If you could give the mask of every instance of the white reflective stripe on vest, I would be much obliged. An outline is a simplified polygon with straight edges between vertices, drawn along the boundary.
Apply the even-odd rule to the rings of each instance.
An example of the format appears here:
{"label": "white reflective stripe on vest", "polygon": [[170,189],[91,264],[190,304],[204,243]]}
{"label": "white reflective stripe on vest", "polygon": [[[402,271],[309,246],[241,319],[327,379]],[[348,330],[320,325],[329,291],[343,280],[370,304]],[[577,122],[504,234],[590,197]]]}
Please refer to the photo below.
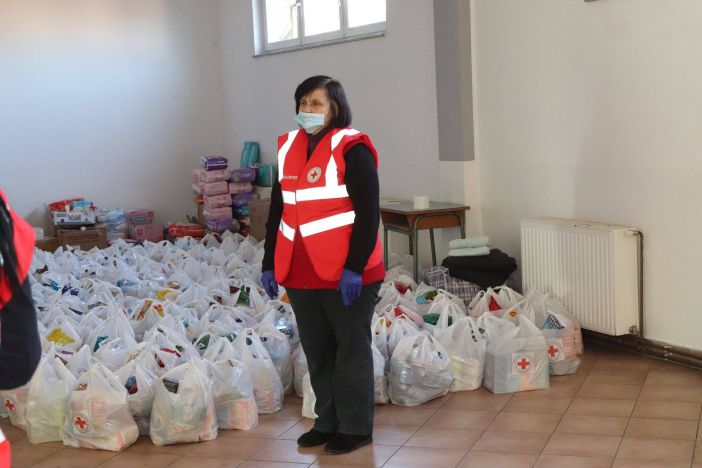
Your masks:
{"label": "white reflective stripe on vest", "polygon": [[293,142],[299,131],[299,129],[288,133],[288,138],[278,152],[279,182],[283,180],[284,170],[284,165],[287,154]]}
{"label": "white reflective stripe on vest", "polygon": [[296,204],[296,196],[295,192],[289,191],[282,191],[282,193],[283,203],[292,204]]}
{"label": "white reflective stripe on vest", "polygon": [[336,149],[342,138],[346,136],[351,136],[360,133],[359,131],[352,128],[348,128],[350,129],[345,129],[341,130],[332,136],[331,143],[332,153]]}
{"label": "white reflective stripe on vest", "polygon": [[288,226],[285,222],[281,220],[279,228],[284,237],[291,241],[294,241],[294,237],[295,231],[292,227]]}
{"label": "white reflective stripe on vest", "polygon": [[303,224],[299,226],[300,234],[304,237],[310,236],[318,233],[327,231],[336,228],[348,225],[353,224],[355,217],[355,211],[349,211],[343,213],[331,216]]}
{"label": "white reflective stripe on vest", "polygon": [[348,197],[348,193],[345,185],[335,185],[337,186],[319,187],[297,190],[296,195],[296,201],[306,201],[339,198]]}

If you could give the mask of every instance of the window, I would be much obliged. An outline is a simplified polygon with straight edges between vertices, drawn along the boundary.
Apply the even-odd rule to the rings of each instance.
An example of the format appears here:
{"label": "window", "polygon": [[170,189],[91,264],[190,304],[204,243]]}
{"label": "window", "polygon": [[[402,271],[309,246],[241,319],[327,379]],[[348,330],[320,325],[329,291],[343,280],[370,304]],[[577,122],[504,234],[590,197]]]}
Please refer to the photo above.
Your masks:
{"label": "window", "polygon": [[333,43],[355,38],[374,37],[384,34],[386,17],[386,0],[253,0],[254,20],[255,54],[263,54],[275,51],[292,50],[307,46]]}

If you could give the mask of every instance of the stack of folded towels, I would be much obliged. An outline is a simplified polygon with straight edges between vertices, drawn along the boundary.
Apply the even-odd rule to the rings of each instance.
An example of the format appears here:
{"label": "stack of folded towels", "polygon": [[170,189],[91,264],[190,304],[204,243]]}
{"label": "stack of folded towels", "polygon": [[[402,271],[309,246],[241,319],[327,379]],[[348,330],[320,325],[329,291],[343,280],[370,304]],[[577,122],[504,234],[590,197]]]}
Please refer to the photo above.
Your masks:
{"label": "stack of folded towels", "polygon": [[463,256],[485,256],[490,254],[489,238],[486,236],[478,236],[467,238],[455,239],[449,242],[449,250],[448,255],[456,257]]}

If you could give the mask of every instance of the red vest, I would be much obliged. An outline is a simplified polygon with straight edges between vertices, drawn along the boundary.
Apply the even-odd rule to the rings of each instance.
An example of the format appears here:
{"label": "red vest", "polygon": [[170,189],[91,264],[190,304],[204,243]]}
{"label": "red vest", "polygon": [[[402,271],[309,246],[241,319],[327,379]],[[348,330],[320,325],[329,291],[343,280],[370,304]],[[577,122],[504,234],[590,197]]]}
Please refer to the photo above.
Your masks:
{"label": "red vest", "polygon": [[[277,237],[275,253],[275,276],[278,283],[284,282],[290,271],[294,240],[302,241],[315,271],[322,280],[339,281],[347,257],[355,212],[344,181],[345,169],[344,150],[351,145],[361,142],[371,150],[377,169],[378,161],[377,153],[369,137],[351,128],[332,130],[320,141],[308,161],[307,157],[308,141],[307,134],[301,129],[280,136],[278,140],[278,168],[283,200],[283,211]],[[375,247],[364,270],[375,267],[382,262],[382,245],[378,235]]]}
{"label": "red vest", "polygon": [[[20,217],[11,209],[3,191],[0,189],[0,196],[7,206],[9,211],[13,226],[14,247],[17,260],[17,275],[20,285],[24,282],[30,268],[34,251],[35,239],[34,231],[30,225]],[[13,292],[9,282],[9,279],[5,277],[4,271],[0,269],[0,309],[12,299]]]}

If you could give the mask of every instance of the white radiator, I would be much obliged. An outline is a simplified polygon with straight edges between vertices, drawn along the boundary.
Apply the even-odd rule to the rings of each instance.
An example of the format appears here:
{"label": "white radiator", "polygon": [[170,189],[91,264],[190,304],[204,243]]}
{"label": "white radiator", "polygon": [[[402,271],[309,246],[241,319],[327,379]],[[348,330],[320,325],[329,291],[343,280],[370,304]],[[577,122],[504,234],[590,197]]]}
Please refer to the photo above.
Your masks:
{"label": "white radiator", "polygon": [[536,289],[551,293],[561,300],[579,321],[583,328],[611,335],[621,335],[629,333],[630,326],[638,324],[637,236],[634,228],[555,218],[537,218],[521,220],[521,245],[523,286],[525,291]]}

